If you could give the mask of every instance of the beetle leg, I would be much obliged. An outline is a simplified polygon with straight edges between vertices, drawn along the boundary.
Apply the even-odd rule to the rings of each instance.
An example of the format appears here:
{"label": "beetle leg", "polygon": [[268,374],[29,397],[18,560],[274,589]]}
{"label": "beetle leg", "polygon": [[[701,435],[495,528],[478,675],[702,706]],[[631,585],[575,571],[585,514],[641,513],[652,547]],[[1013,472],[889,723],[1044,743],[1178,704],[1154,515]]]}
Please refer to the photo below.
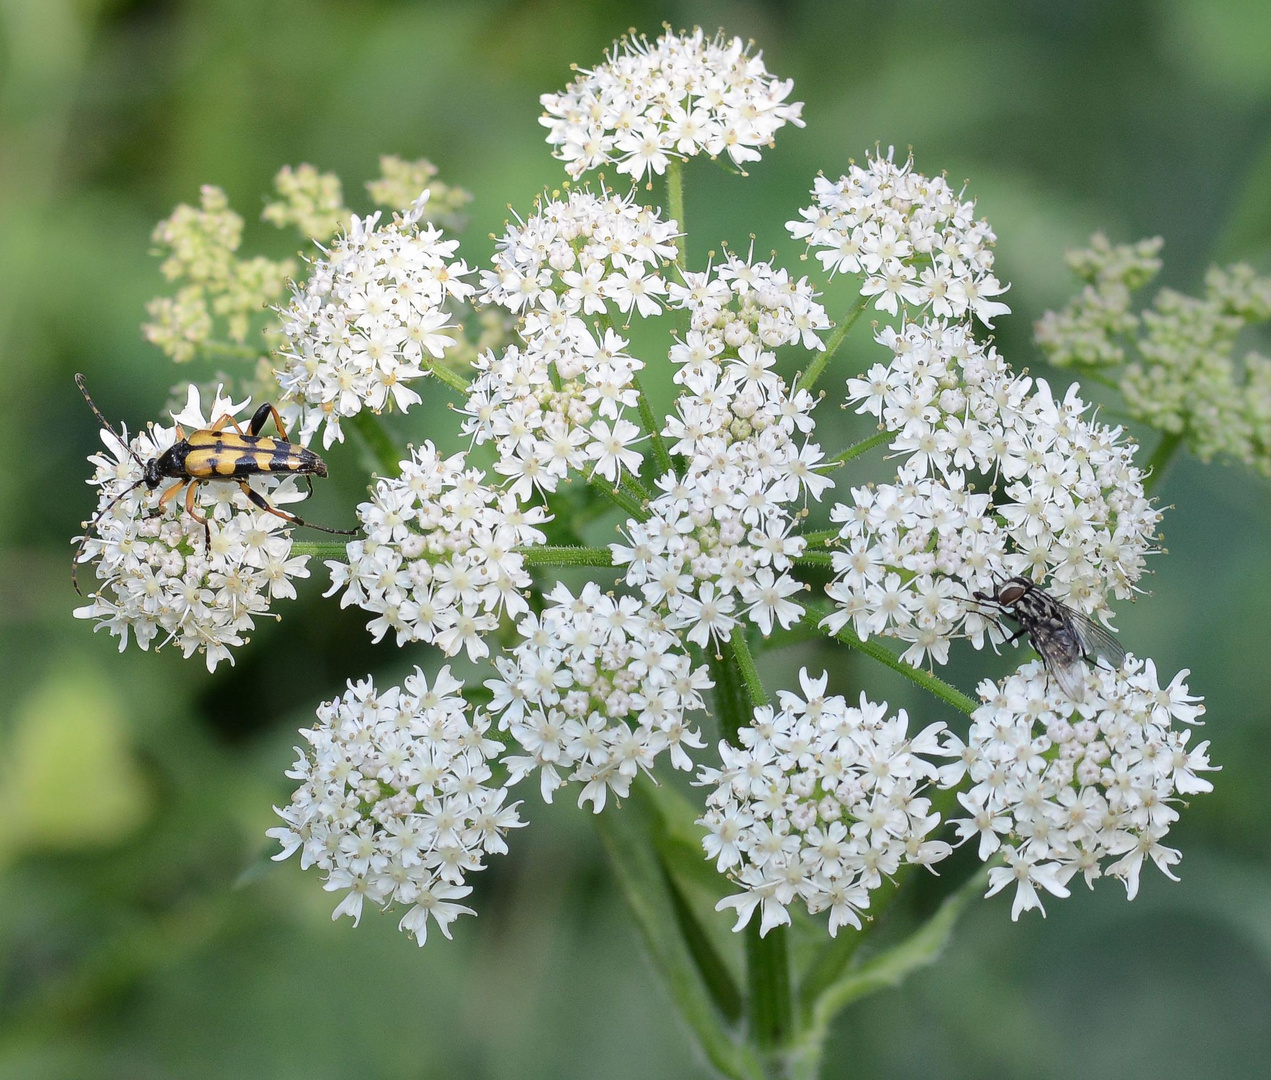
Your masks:
{"label": "beetle leg", "polygon": [[240,436],[245,434],[239,425],[230,414],[224,413],[218,417],[208,430],[214,433],[222,431],[228,422],[234,429]]}
{"label": "beetle leg", "polygon": [[276,516],[297,525],[339,535],[355,535],[359,529],[344,530],[327,527],[307,522],[295,515],[272,506],[261,494],[252,489],[246,481],[240,481],[240,487],[250,502],[261,510]]}
{"label": "beetle leg", "polygon": [[273,506],[258,492],[251,488],[245,480],[239,482],[239,486],[250,502],[261,510],[296,524],[306,524],[294,515]]}
{"label": "beetle leg", "polygon": [[258,435],[263,428],[266,421],[271,415],[284,442],[291,442],[290,438],[278,411],[272,403],[266,402],[260,405],[253,416],[248,428],[248,433],[252,436]]}
{"label": "beetle leg", "polygon": [[193,519],[203,525],[205,532],[205,553],[210,551],[210,526],[208,517],[195,509],[194,500],[197,489],[199,485],[199,480],[189,481],[185,501],[185,510]]}
{"label": "beetle leg", "polygon": [[155,511],[156,514],[160,513],[167,504],[174,499],[179,492],[186,488],[190,481],[188,480],[182,480],[165,491],[160,498],[158,505]]}

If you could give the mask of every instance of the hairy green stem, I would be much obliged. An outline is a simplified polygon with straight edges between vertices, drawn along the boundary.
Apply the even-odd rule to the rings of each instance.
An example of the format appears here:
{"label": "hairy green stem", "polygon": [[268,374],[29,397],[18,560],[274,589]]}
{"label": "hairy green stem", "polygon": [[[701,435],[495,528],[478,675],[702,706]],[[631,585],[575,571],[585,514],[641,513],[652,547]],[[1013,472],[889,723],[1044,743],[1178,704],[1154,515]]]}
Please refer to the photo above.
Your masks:
{"label": "hairy green stem", "polygon": [[582,546],[563,546],[543,545],[517,548],[515,553],[520,554],[526,566],[557,567],[591,566],[600,567],[612,567],[612,553],[607,549]]}
{"label": "hairy green stem", "polygon": [[877,640],[861,640],[849,624],[833,636],[838,640],[860,651],[895,671],[910,681],[920,686],[941,700],[969,716],[979,707],[975,701],[948,683],[933,674],[914,667],[902,660]]}
{"label": "hairy green stem", "polygon": [[744,627],[739,623],[733,628],[727,647],[739,672],[751,706],[755,707],[767,704],[768,698],[759,676],[746,639]]}
{"label": "hairy green stem", "polygon": [[[746,977],[747,995],[746,1008],[748,1036],[754,1046],[764,1052],[775,1051],[791,1038],[794,1013],[786,926],[773,928],[766,935],[760,936],[761,912],[755,912],[745,932]],[[738,731],[751,720],[754,707],[766,704],[767,696],[754,665],[743,627],[738,623],[711,668],[716,680],[715,701],[722,729],[731,742],[736,744]]]}
{"label": "hairy green stem", "polygon": [[406,452],[396,445],[378,416],[366,408],[346,420],[357,434],[383,473],[389,477],[398,477],[401,473],[400,463]]}
{"label": "hairy green stem", "polygon": [[1146,466],[1147,473],[1143,485],[1145,493],[1151,493],[1159,484],[1170,463],[1182,445],[1183,437],[1182,433],[1170,433],[1166,432],[1162,437],[1152,454]]}
{"label": "hairy green stem", "polygon": [[853,444],[838,454],[827,460],[835,464],[842,464],[850,461],[862,455],[877,446],[886,442],[893,437],[893,433],[887,430],[881,430],[874,435]]}
{"label": "hairy green stem", "polygon": [[648,520],[649,514],[642,502],[620,488],[615,488],[611,482],[602,477],[595,477],[594,470],[589,470],[584,474],[586,481],[592,488],[621,509],[631,517],[639,521]]}
{"label": "hairy green stem", "polygon": [[796,389],[810,390],[823,372],[830,360],[842,344],[847,334],[868,305],[868,297],[861,297],[853,306],[844,319],[835,329],[826,343],[826,347],[816,356],[800,376],[795,385]]}
{"label": "hairy green stem", "polygon": [[833,553],[828,551],[806,551],[801,555],[795,556],[794,561],[797,565],[818,566],[832,566]]}
{"label": "hairy green stem", "polygon": [[467,395],[470,385],[456,372],[443,365],[442,361],[434,360],[429,365],[427,370],[440,381],[461,394]]}
{"label": "hairy green stem", "polygon": [[750,1040],[762,1051],[770,1052],[783,1046],[791,1038],[794,1020],[788,942],[788,926],[770,928],[766,935],[760,936],[760,912],[756,911],[745,931],[745,950],[747,966],[748,1015]]}
{"label": "hairy green stem", "polygon": [[632,384],[637,394],[638,412],[645,430],[649,436],[656,470],[656,477],[662,477],[672,470],[671,459],[651,405],[638,373],[632,372]]}
{"label": "hairy green stem", "polygon": [[346,543],[342,542],[326,541],[313,542],[301,541],[292,541],[291,555],[302,555],[316,557],[322,559],[333,558],[347,561]]}
{"label": "hairy green stem", "polygon": [[686,272],[687,260],[686,229],[684,215],[684,197],[682,164],[677,158],[670,158],[666,174],[667,183],[668,213],[678,226],[678,234],[675,240],[677,254],[675,262],[682,274]]}

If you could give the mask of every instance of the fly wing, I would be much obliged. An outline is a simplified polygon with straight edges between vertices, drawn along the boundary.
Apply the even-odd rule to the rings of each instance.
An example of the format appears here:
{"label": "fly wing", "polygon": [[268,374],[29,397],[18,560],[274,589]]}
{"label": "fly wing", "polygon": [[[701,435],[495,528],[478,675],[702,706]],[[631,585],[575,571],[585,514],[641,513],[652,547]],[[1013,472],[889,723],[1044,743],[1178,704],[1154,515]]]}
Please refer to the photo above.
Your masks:
{"label": "fly wing", "polygon": [[1119,669],[1125,659],[1126,653],[1120,642],[1106,627],[1082,614],[1069,609],[1073,624],[1081,643],[1083,653],[1087,659],[1094,660],[1101,657],[1114,669]]}
{"label": "fly wing", "polygon": [[1085,698],[1085,686],[1087,670],[1083,661],[1079,659],[1071,663],[1047,663],[1048,670],[1064,693],[1074,702],[1081,703]]}

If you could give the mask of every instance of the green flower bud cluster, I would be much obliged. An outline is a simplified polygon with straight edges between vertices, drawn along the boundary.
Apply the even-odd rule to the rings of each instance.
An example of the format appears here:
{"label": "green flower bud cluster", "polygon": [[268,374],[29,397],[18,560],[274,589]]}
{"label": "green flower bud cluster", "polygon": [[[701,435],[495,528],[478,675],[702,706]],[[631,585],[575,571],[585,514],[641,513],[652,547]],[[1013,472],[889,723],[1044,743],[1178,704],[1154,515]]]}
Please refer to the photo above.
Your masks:
{"label": "green flower bud cluster", "polygon": [[330,240],[349,219],[352,213],[343,203],[341,180],[335,173],[321,173],[312,165],[302,164],[295,168],[285,165],[274,178],[274,185],[280,199],[267,203],[262,215],[262,219],[282,228],[293,226],[307,238],[319,242]]}
{"label": "green flower bud cluster", "polygon": [[365,185],[374,204],[394,211],[409,207],[425,188],[430,190],[430,198],[424,210],[423,219],[453,233],[462,232],[468,221],[462,210],[472,201],[473,195],[464,189],[437,181],[438,167],[426,159],[408,162],[394,155],[381,155],[379,161],[382,177]]}
{"label": "green flower bud cluster", "polygon": [[151,320],[143,326],[143,335],[177,363],[187,362],[202,354],[236,355],[249,359],[260,355],[264,346],[246,345],[252,322],[261,323],[263,308],[282,299],[287,282],[298,269],[294,260],[275,261],[261,257],[240,260],[235,254],[241,244],[243,219],[229,207],[224,190],[207,184],[200,191],[200,208],[180,204],[170,217],[158,223],[152,235],[156,253],[165,257],[160,269],[165,279],[180,284],[175,296],[153,298],[146,307]]}
{"label": "green flower bud cluster", "polygon": [[[274,354],[283,342],[278,311],[285,303],[288,284],[300,267],[295,259],[240,258],[238,254],[245,220],[231,209],[224,190],[208,184],[201,189],[199,206],[180,205],[154,229],[155,254],[162,256],[161,274],[178,286],[174,294],[149,301],[143,336],[179,364],[199,358],[252,361],[252,370],[236,380],[220,370],[211,386],[233,383],[253,398],[277,397]],[[261,218],[280,228],[294,228],[309,241],[325,245],[347,226],[354,212],[344,205],[341,179],[335,174],[305,164],[283,167],[274,178],[275,198],[266,202]],[[391,154],[380,157],[380,177],[365,184],[373,203],[399,211],[411,206],[425,188],[431,192],[422,218],[456,234],[467,225],[463,209],[473,198],[466,189],[437,181],[438,168],[428,160],[405,161]],[[457,313],[469,324],[449,365],[468,366],[480,352],[504,345],[510,339],[510,322],[499,309],[478,314],[465,304]]]}
{"label": "green flower bud cluster", "polygon": [[1133,416],[1167,434],[1178,437],[1204,462],[1223,455],[1271,476],[1271,360],[1253,352],[1237,360],[1237,346],[1246,327],[1271,321],[1271,281],[1243,263],[1207,271],[1202,296],[1192,297],[1167,288],[1159,291],[1148,308],[1135,312],[1132,296],[1159,272],[1162,241],[1158,237],[1127,245],[1112,245],[1103,234],[1095,234],[1088,249],[1068,254],[1068,264],[1087,284],[1061,312],[1049,312],[1036,324],[1036,340],[1052,365],[1092,368],[1121,367],[1116,382]]}

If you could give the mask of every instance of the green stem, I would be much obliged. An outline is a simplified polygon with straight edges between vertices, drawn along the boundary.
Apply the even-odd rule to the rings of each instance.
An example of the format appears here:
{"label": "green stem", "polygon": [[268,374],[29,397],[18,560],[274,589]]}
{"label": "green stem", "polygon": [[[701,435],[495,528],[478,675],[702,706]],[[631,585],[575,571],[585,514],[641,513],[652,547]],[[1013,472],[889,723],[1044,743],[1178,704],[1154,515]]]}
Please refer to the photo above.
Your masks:
{"label": "green stem", "polygon": [[584,474],[587,483],[594,489],[637,521],[646,521],[650,515],[641,502],[625,491],[614,487],[612,483],[601,477],[594,477],[594,471],[589,471]]}
{"label": "green stem", "polygon": [[788,928],[784,926],[773,927],[766,935],[760,936],[760,914],[757,910],[745,930],[745,949],[747,965],[748,1015],[750,1040],[762,1051],[772,1051],[782,1046],[789,1040],[793,1026],[793,1015],[788,946]]}
{"label": "green stem", "polygon": [[[762,1051],[771,1051],[785,1044],[790,1037],[793,1025],[793,1003],[786,927],[779,926],[760,937],[761,914],[756,911],[745,931],[748,1030],[751,1042]],[[718,667],[725,669],[727,681],[717,699],[721,714],[721,725],[734,742],[739,728],[750,719],[754,708],[767,703],[767,695],[759,678],[743,629],[739,623],[733,630]]]}
{"label": "green stem", "polygon": [[795,556],[794,561],[797,565],[818,566],[832,566],[833,553],[826,551],[806,551],[801,555]]}
{"label": "green stem", "polygon": [[666,176],[667,182],[668,210],[670,216],[678,225],[678,234],[675,240],[677,254],[675,262],[681,273],[686,272],[687,264],[686,229],[684,214],[684,197],[682,164],[677,158],[671,158],[668,163]]}
{"label": "green stem", "polygon": [[808,548],[822,546],[838,538],[841,531],[839,527],[828,528],[802,534]]}
{"label": "green stem", "polygon": [[861,640],[850,625],[844,627],[834,636],[838,640],[866,654],[965,714],[970,716],[978,707],[978,703],[948,683],[933,674],[914,667],[902,660],[877,640]]}
{"label": "green stem", "polygon": [[400,463],[406,452],[396,446],[379,417],[365,408],[364,409],[346,420],[360,438],[381,470],[389,477],[398,477],[401,473]]}
{"label": "green stem", "polygon": [[291,555],[303,555],[315,557],[322,559],[331,558],[347,560],[346,542],[322,542],[292,541]]}
{"label": "green stem", "polygon": [[516,553],[521,555],[526,566],[566,567],[580,566],[612,567],[612,553],[607,549],[582,546],[562,546],[542,545],[515,549]]}
{"label": "green stem", "polygon": [[893,437],[893,433],[883,429],[874,435],[853,444],[837,455],[829,459],[829,462],[836,464],[843,464],[860,456],[877,446],[886,442]]}
{"label": "green stem", "polygon": [[1148,474],[1145,479],[1143,485],[1145,493],[1151,493],[1158,485],[1170,463],[1182,444],[1183,438],[1182,433],[1170,433],[1166,432],[1163,436],[1152,454],[1146,466]]}
{"label": "green stem", "polygon": [[826,343],[826,347],[815,357],[796,382],[796,389],[811,389],[843,342],[847,334],[868,305],[868,297],[861,297],[854,305],[842,322],[837,326]]}
{"label": "green stem", "polygon": [[432,361],[428,366],[427,370],[439,380],[459,393],[466,395],[469,390],[469,384],[456,372],[443,365],[440,361]]}
{"label": "green stem", "polygon": [[643,504],[651,502],[654,496],[644,485],[637,476],[625,470],[619,473],[619,483],[621,488],[631,497]]}
{"label": "green stem", "polygon": [[756,707],[767,704],[768,698],[757,671],[746,639],[744,627],[740,623],[734,626],[728,644],[728,648],[740,674],[750,705]]}
{"label": "green stem", "polygon": [[639,415],[646,432],[649,435],[658,478],[664,476],[672,470],[671,460],[653,410],[638,373],[632,372],[632,384],[637,393],[637,400]]}
{"label": "green stem", "polygon": [[[832,637],[871,657],[965,714],[970,715],[979,707],[977,702],[935,675],[909,665],[876,639],[861,640],[849,624]],[[800,624],[809,627],[819,627],[819,623],[828,613],[824,605],[806,602],[807,610]]]}

